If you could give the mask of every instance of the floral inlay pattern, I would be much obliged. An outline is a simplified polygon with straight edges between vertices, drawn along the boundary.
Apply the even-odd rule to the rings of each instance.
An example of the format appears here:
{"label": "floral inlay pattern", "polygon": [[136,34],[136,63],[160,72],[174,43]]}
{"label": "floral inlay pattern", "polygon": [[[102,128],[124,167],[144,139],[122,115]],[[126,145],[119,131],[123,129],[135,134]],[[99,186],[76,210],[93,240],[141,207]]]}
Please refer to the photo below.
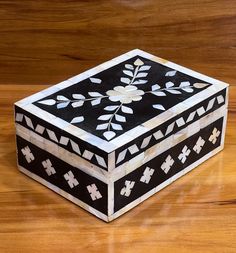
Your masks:
{"label": "floral inlay pattern", "polygon": [[[141,103],[144,96],[155,96],[157,101],[150,106],[159,111],[165,111],[166,109],[164,104],[159,102],[158,97],[168,97],[168,94],[176,95],[180,95],[183,93],[192,93],[197,89],[202,89],[210,84],[197,82],[192,84],[188,81],[182,81],[176,86],[174,81],[167,81],[163,87],[156,83],[150,84],[150,80],[148,80],[148,76],[151,66],[145,64],[141,59],[137,58],[132,64],[125,64],[123,72],[124,76],[120,77],[120,83],[118,83],[103,93],[95,91],[91,92],[87,92],[87,97],[85,94],[75,93],[71,94],[71,99],[64,95],[57,95],[56,98],[52,98],[39,101],[37,103],[49,106],[56,106],[57,109],[62,109],[70,106],[74,108],[80,108],[86,103],[90,103],[92,107],[98,106],[103,100],[110,101],[110,105],[104,107],[103,110],[105,112],[97,116],[97,120],[96,131],[102,131],[104,137],[108,140],[110,140],[116,136],[118,131],[123,130],[123,126],[127,120],[126,115],[134,114],[134,112],[130,105],[134,103]],[[78,124],[86,120],[83,114],[83,109],[81,109],[76,116],[71,121],[72,124]],[[88,81],[96,85],[102,85],[103,81],[99,78],[91,77]],[[166,71],[165,76],[169,78],[171,77],[175,77],[177,70]],[[146,89],[140,88],[144,85],[148,85]]]}

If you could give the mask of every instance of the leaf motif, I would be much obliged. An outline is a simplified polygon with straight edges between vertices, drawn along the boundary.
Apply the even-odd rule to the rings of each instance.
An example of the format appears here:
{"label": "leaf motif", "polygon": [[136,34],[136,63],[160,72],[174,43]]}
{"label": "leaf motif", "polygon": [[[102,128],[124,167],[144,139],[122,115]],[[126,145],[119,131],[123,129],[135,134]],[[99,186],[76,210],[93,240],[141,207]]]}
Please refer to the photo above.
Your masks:
{"label": "leaf motif", "polygon": [[167,89],[166,91],[172,94],[182,94],[181,91],[180,91],[173,89]]}
{"label": "leaf motif", "polygon": [[64,108],[68,106],[69,102],[61,102],[63,103],[58,103],[57,105],[57,109],[60,109]]}
{"label": "leaf motif", "polygon": [[72,107],[75,108],[82,106],[84,103],[84,101],[82,100],[75,102],[72,103]]}
{"label": "leaf motif", "polygon": [[123,130],[122,126],[119,124],[111,123],[112,128],[115,130]]}
{"label": "leaf motif", "polygon": [[144,64],[143,61],[142,61],[138,58],[134,63],[135,66],[140,66]]}
{"label": "leaf motif", "polygon": [[132,70],[134,69],[133,65],[129,64],[125,64],[125,68]]}
{"label": "leaf motif", "polygon": [[131,71],[127,70],[123,70],[123,73],[131,77],[133,77],[133,73]]}
{"label": "leaf motif", "polygon": [[158,84],[154,84],[156,85],[152,85],[151,89],[152,87],[152,91],[153,91],[157,90],[161,88]]}
{"label": "leaf motif", "polygon": [[93,106],[97,105],[101,103],[101,98],[99,98],[91,101],[91,105]]}
{"label": "leaf motif", "polygon": [[177,71],[174,70],[172,71],[173,70],[169,71],[164,75],[167,76],[174,76],[175,75]]}
{"label": "leaf motif", "polygon": [[182,82],[181,82],[179,87],[185,87],[190,86],[190,82],[186,81]]}
{"label": "leaf motif", "polygon": [[121,76],[120,81],[126,84],[129,84],[131,80],[128,78],[122,77]]}
{"label": "leaf motif", "polygon": [[97,125],[96,130],[102,130],[107,129],[108,125],[108,123],[103,123],[105,124],[101,124]]}
{"label": "leaf motif", "polygon": [[113,111],[119,107],[117,106],[106,106],[104,109],[104,110],[109,111]]}
{"label": "leaf motif", "polygon": [[165,108],[160,104],[155,104],[154,106],[153,104],[153,108],[160,110],[165,110]]}
{"label": "leaf motif", "polygon": [[166,94],[164,92],[160,91],[159,91],[150,92],[154,95],[159,96],[166,96]]}
{"label": "leaf motif", "polygon": [[60,95],[58,95],[57,98],[57,100],[64,101],[68,101],[69,99],[64,96]]}
{"label": "leaf motif", "polygon": [[199,89],[209,86],[209,84],[205,83],[194,83],[193,85],[194,87]]}
{"label": "leaf motif", "polygon": [[107,131],[103,133],[104,137],[108,140],[112,139],[116,134],[115,132],[111,131]]}
{"label": "leaf motif", "polygon": [[81,94],[72,94],[72,97],[75,99],[85,99],[85,97]]}
{"label": "leaf motif", "polygon": [[136,77],[138,78],[145,77],[149,74],[145,72],[140,72],[142,73],[138,73]]}
{"label": "leaf motif", "polygon": [[194,91],[193,88],[182,88],[182,90],[186,91],[184,92],[192,93]]}
{"label": "leaf motif", "polygon": [[100,84],[102,81],[101,79],[97,78],[89,78],[92,83]]}
{"label": "leaf motif", "polygon": [[84,121],[84,117],[82,116],[78,116],[80,117],[76,117],[72,119],[70,123],[79,123]]}
{"label": "leaf motif", "polygon": [[145,71],[150,69],[152,67],[148,65],[143,65],[145,66],[141,66],[139,70],[140,71]]}
{"label": "leaf motif", "polygon": [[169,88],[174,86],[174,83],[170,82],[168,82],[165,84],[166,88]]}
{"label": "leaf motif", "polygon": [[136,81],[132,83],[135,84],[143,84],[147,83],[147,80],[138,79],[140,80],[136,80]]}
{"label": "leaf motif", "polygon": [[98,120],[103,120],[104,121],[109,120],[112,116],[112,114],[104,114],[106,115],[102,115],[98,117]]}
{"label": "leaf motif", "polygon": [[123,116],[116,114],[115,117],[116,120],[120,122],[126,122],[126,118]]}
{"label": "leaf motif", "polygon": [[53,105],[57,102],[53,99],[49,99],[45,100],[37,102],[38,103],[46,105]]}
{"label": "leaf motif", "polygon": [[103,96],[103,95],[97,92],[88,92],[88,94],[92,97],[99,97]]}
{"label": "leaf motif", "polygon": [[126,106],[122,105],[121,109],[122,111],[123,112],[129,114],[133,114],[133,110],[130,108]]}

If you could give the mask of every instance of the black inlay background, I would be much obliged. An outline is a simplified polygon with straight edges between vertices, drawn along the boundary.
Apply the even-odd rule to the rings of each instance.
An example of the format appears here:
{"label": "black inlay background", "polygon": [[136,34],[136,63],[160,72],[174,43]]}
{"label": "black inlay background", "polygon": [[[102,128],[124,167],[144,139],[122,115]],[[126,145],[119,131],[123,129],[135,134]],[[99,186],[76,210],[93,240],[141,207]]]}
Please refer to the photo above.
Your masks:
{"label": "black inlay background", "polygon": [[[15,106],[15,113],[21,113],[25,115],[31,119],[34,127],[35,129],[37,125],[38,124],[50,130],[54,131],[55,134],[58,140],[60,140],[60,137],[63,136],[68,138],[72,140],[79,145],[82,155],[85,150],[88,150],[102,157],[103,157],[107,164],[107,158],[108,154],[104,151],[95,146],[88,143],[74,136],[59,128],[54,125],[47,122],[43,120],[17,106]],[[48,132],[47,134],[46,130],[42,133],[44,134],[35,133],[55,143],[61,147],[66,149],[67,150],[80,156],[72,149],[70,141],[67,145],[63,145],[58,142],[56,142],[48,137]],[[83,157],[83,159],[87,160],[92,163],[97,165],[103,169],[107,171],[108,169],[99,165],[94,155],[91,160],[89,160]],[[26,123],[25,119],[24,118],[22,122],[16,122],[19,124],[23,126],[32,131],[33,129],[29,127]]]}
{"label": "black inlay background", "polygon": [[[101,212],[107,215],[107,211],[108,207],[107,202],[107,184],[104,183],[96,178],[89,175],[72,166],[57,158],[51,154],[41,149],[29,142],[18,136],[17,137],[18,159],[19,165],[20,165],[29,171],[35,174],[63,190]],[[87,189],[87,185],[95,184],[103,197],[94,201],[93,201]],[[73,171],[72,172],[80,184],[71,189],[64,177],[64,174],[69,171]],[[41,162],[47,160],[45,159],[50,159],[52,165],[56,171],[56,174],[48,176]],[[20,149],[27,147],[28,146],[35,158],[32,162],[28,163],[25,158]]]}
{"label": "black inlay background", "polygon": [[[127,84],[122,83],[120,80],[121,77],[128,77],[123,72],[125,69],[125,64],[133,64],[136,59],[141,59],[145,65],[151,66],[150,70],[148,70],[148,76],[140,79],[148,80],[148,83],[136,85],[139,89],[146,91],[150,91],[152,85],[157,84],[164,88],[166,83],[170,81],[174,83],[178,87],[182,81],[189,81],[191,85],[198,82],[205,82],[201,80],[182,73],[178,72],[173,76],[165,76],[166,73],[174,69],[172,69],[150,60],[139,56],[136,56],[117,65],[99,73],[92,77],[98,78],[102,80],[102,84],[93,84],[88,78],[76,84],[55,93],[40,100],[41,101],[47,99],[55,99],[58,95],[62,95],[72,100],[72,94],[81,94],[88,98],[88,92],[98,92],[106,96],[106,91],[111,90],[116,86],[126,86]],[[166,96],[157,96],[149,94],[144,95],[141,101],[135,101],[126,105],[133,109],[134,114],[125,114],[119,111],[119,114],[126,117],[126,123],[122,124],[123,130],[116,131],[116,137],[156,116],[163,112],[152,107],[153,104],[162,104],[166,110],[205,89],[207,87],[200,89],[194,89],[194,92],[190,93],[182,91],[182,94],[175,95],[170,93]],[[75,117],[84,116],[85,120],[82,122],[73,124],[84,130],[102,138],[104,140],[103,131],[96,130],[97,125],[105,122],[97,120],[98,116],[108,113],[102,109],[109,105],[119,105],[121,102],[113,102],[108,99],[102,99],[102,102],[98,105],[92,107],[90,102],[85,102],[82,107],[74,108],[69,104],[66,108],[58,109],[56,105],[51,106],[45,105],[35,102],[33,104],[50,113],[69,122]]]}
{"label": "black inlay background", "polygon": [[169,120],[153,129],[153,130],[149,131],[141,136],[126,144],[116,150],[115,153],[116,161],[121,151],[122,151],[134,144],[135,144],[139,147],[141,147],[142,143],[145,138],[158,131],[159,130],[161,130],[163,134],[166,132],[168,126],[173,122],[182,117],[186,123],[186,121],[191,112],[195,111],[199,108],[203,106],[205,110],[206,109],[209,102],[212,98],[216,98],[217,96],[222,95],[224,99],[223,103],[219,104],[216,99],[214,103],[213,108],[206,112],[200,116],[196,113],[193,120],[187,123],[180,127],[179,128],[177,124],[174,125],[173,131],[172,131],[168,134],[157,140],[152,136],[152,137],[148,145],[143,149],[139,148],[139,151],[134,154],[132,154],[129,152],[126,153],[125,159],[116,164],[116,166],[118,166],[124,163],[145,150],[154,145],[158,143],[168,137],[185,128],[189,125],[210,113],[221,107],[226,104],[225,103],[226,89],[223,90],[217,93],[200,103],[194,106]]}
{"label": "black inlay background", "polygon": [[[143,195],[168,179],[196,161],[219,146],[220,146],[222,131],[223,118],[220,119],[211,124],[189,138],[170,149],[148,162],[144,165],[130,173],[126,176],[116,181],[114,185],[115,188],[114,193],[114,197],[115,201],[114,210],[115,212],[119,210],[125,206]],[[125,186],[125,180],[135,181],[134,189],[133,188],[129,197],[124,196],[120,194],[121,189]],[[140,181],[140,177],[141,178],[146,167],[154,168],[154,173],[149,183],[147,184]],[[167,174],[161,169],[161,165],[166,159],[170,154],[174,161],[173,165]],[[182,150],[185,145],[192,151],[183,165],[178,157]],[[198,139],[200,135],[205,141],[205,143],[200,153],[198,155],[193,149]],[[209,141],[208,140],[212,132],[215,127],[221,132],[215,144]]]}

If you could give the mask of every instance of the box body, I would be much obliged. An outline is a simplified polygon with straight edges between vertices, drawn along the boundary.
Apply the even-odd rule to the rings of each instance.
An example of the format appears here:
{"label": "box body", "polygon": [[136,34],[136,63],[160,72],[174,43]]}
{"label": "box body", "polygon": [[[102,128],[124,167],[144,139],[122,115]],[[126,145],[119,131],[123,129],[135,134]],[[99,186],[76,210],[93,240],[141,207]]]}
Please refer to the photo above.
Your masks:
{"label": "box body", "polygon": [[116,218],[191,170],[223,148],[227,116],[228,92],[228,85],[222,82],[136,49],[43,91],[15,103],[15,114],[17,141],[18,166],[21,171],[36,180],[100,218],[108,222]]}

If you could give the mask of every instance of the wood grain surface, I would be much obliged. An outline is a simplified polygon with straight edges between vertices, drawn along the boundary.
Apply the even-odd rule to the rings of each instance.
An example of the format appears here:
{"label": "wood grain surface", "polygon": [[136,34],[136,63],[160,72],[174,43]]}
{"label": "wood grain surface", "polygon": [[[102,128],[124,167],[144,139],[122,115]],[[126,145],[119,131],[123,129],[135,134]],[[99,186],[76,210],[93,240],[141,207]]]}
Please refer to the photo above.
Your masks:
{"label": "wood grain surface", "polygon": [[[32,252],[107,252],[111,253],[122,252],[215,252],[236,252],[236,158],[236,83],[235,79],[236,53],[236,0],[200,0],[196,1],[182,0],[142,0],[82,1],[0,0],[0,253],[17,252],[23,253]],[[229,115],[225,149],[195,170],[110,224],[101,221],[37,183],[18,172],[16,165],[13,113],[13,103],[22,98],[134,48],[139,48],[231,84],[230,92]]]}

